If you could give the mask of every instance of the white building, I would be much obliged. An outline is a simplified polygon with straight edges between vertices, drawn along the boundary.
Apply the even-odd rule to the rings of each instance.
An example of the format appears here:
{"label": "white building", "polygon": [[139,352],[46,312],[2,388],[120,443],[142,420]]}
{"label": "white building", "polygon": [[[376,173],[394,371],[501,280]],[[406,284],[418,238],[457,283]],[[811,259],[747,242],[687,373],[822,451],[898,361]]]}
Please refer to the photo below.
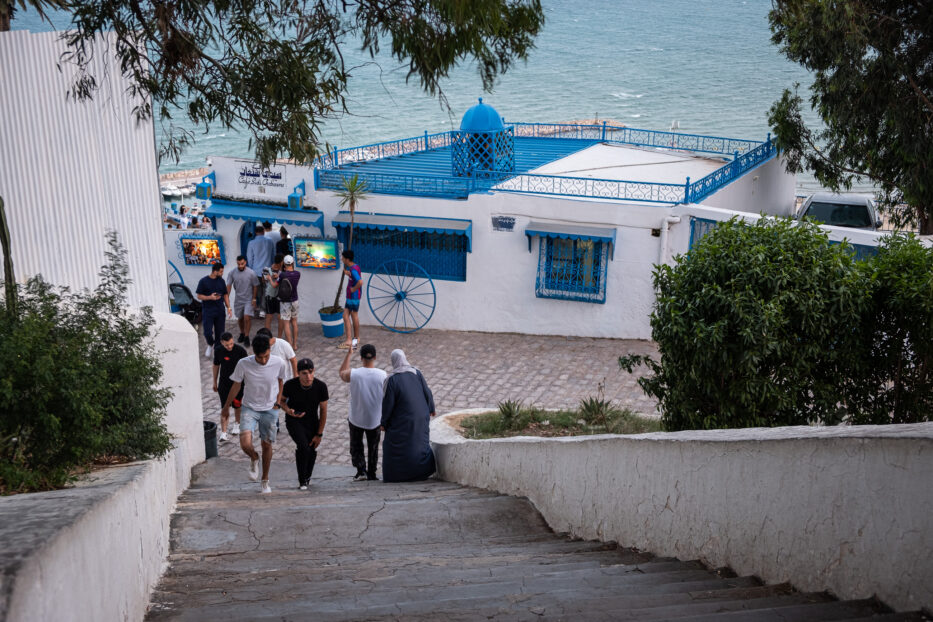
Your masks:
{"label": "white building", "polygon": [[[304,237],[333,241],[338,255],[346,240],[349,219],[336,194],[346,177],[357,175],[368,184],[370,195],[358,206],[352,248],[368,282],[360,312],[361,322],[407,330],[420,326],[441,329],[626,338],[650,338],[649,316],[653,302],[652,272],[656,264],[688,250],[692,236],[702,235],[713,222],[736,215],[792,215],[795,201],[795,178],[784,170],[773,143],[604,126],[505,123],[492,107],[481,103],[466,112],[460,130],[332,152],[311,167],[281,163],[260,171],[252,161],[214,157],[210,183],[214,198],[206,213],[212,218],[219,239],[227,265],[244,252],[256,220],[284,224],[301,245]],[[300,267],[301,321],[318,321],[317,309],[332,303],[339,279],[337,270]],[[209,271],[206,266],[186,266],[179,238],[191,236],[187,231],[167,231],[167,254],[185,280],[194,282]],[[427,271],[431,283],[413,279],[419,270],[392,260],[409,260]],[[416,299],[433,286],[435,295]],[[391,276],[400,267],[406,278]]]}

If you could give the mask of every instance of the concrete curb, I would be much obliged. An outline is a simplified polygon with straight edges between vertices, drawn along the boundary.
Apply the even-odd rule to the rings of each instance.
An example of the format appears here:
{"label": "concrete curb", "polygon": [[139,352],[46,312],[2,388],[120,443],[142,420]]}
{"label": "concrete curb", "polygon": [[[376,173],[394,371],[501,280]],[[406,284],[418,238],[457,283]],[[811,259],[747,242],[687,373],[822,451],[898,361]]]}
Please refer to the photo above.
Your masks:
{"label": "concrete curb", "polygon": [[713,567],[729,566],[741,575],[753,574],[770,583],[788,581],[803,591],[827,590],[844,599],[875,596],[898,610],[933,609],[933,512],[933,423],[904,425],[827,428],[800,427],[557,438],[464,439],[444,421],[461,411],[434,420],[431,433],[440,478],[531,499],[553,529],[587,539],[610,540],[665,556],[701,560]]}

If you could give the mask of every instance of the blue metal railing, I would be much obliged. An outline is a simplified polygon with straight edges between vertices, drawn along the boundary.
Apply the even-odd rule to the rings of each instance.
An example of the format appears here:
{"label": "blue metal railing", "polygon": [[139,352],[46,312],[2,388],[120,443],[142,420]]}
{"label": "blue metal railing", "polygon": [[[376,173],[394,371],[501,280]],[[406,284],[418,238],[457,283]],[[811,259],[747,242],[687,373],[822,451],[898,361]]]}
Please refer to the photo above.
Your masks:
{"label": "blue metal railing", "polygon": [[426,132],[421,136],[407,138],[341,149],[335,149],[331,152],[318,158],[318,167],[324,169],[331,169],[348,164],[375,160],[407,154],[449,147],[453,142],[457,132],[446,131],[433,134]]}
{"label": "blue metal railing", "polygon": [[606,123],[599,125],[565,124],[551,124],[512,122],[516,137],[541,137],[597,140],[636,146],[651,147],[733,156],[737,152],[741,154],[751,150],[762,144],[760,141],[688,134],[613,126]]}
{"label": "blue metal railing", "polygon": [[688,181],[686,185],[685,203],[696,203],[705,198],[751,169],[776,155],[777,151],[776,147],[769,135],[768,140],[753,149],[735,157],[732,161],[708,175],[692,183]]}
{"label": "blue metal railing", "polygon": [[685,185],[637,181],[615,180],[532,174],[520,174],[503,180],[491,188],[495,191],[554,195],[665,203],[681,203],[685,195]]}
{"label": "blue metal railing", "polygon": [[315,189],[340,190],[347,174],[357,174],[374,193],[455,198],[465,198],[472,192],[493,189],[497,191],[664,203],[668,204],[697,203],[750,170],[776,155],[777,149],[770,137],[764,142],[602,125],[513,123],[516,137],[537,137],[597,140],[615,143],[732,156],[732,160],[712,173],[694,182],[687,177],[684,184],[555,176],[549,175],[495,173],[489,178],[404,174],[372,173],[360,170],[342,171],[338,168],[343,165],[450,147],[460,133],[450,131],[338,150],[320,157],[315,172]]}

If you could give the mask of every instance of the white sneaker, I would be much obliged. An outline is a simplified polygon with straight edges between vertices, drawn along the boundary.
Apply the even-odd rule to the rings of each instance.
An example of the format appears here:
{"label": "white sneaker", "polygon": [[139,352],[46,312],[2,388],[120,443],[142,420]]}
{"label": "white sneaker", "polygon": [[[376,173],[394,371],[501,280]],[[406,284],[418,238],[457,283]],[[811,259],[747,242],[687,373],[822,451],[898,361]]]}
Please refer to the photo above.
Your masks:
{"label": "white sneaker", "polygon": [[240,427],[238,423],[234,423],[232,426],[230,433],[234,435],[239,435],[240,431]]}
{"label": "white sneaker", "polygon": [[204,354],[205,358],[211,358],[212,354],[213,354],[213,350],[212,346],[208,345],[205,350]]}
{"label": "white sneaker", "polygon": [[249,471],[249,478],[253,481],[258,481],[259,477],[259,467],[258,469],[259,461],[257,460],[251,460],[251,465]]}
{"label": "white sneaker", "polygon": [[220,434],[219,441],[221,442],[225,442],[228,440],[228,436],[226,432],[224,432]]}
{"label": "white sneaker", "polygon": [[269,484],[268,480],[264,480],[260,483],[262,484],[261,491],[262,494],[267,494],[272,492],[272,490]]}
{"label": "white sneaker", "polygon": [[299,486],[299,490],[308,490],[308,486],[306,484],[302,484]]}

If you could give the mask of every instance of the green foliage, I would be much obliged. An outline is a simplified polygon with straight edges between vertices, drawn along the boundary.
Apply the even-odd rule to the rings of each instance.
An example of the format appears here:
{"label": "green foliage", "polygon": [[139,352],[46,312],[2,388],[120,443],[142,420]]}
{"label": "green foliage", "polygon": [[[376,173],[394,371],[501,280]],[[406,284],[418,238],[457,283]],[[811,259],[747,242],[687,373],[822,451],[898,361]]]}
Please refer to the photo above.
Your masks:
{"label": "green foliage", "polygon": [[[374,56],[384,46],[430,94],[440,94],[440,81],[460,62],[475,60],[486,91],[517,60],[526,58],[545,19],[540,0],[412,0],[400,2],[383,0],[348,0],[341,2],[270,0],[163,2],[152,0],[74,0],[65,4],[72,17],[71,30],[64,35],[70,49],[64,59],[76,63],[79,72],[70,93],[79,100],[93,96],[106,79],[86,72],[95,53],[94,40],[100,33],[113,32],[118,66],[131,83],[131,92],[140,102],[134,112],[139,120],[152,116],[151,101],[159,102],[167,141],[160,153],[178,159],[182,150],[192,142],[193,134],[172,124],[173,114],[186,115],[196,127],[206,128],[218,124],[226,128],[242,127],[251,133],[256,157],[265,166],[281,155],[305,164],[320,154],[319,124],[346,111],[347,82],[355,68],[345,62],[344,51],[355,46]],[[40,11],[60,6],[60,0],[18,0]]]}
{"label": "green foliage", "polygon": [[[343,207],[348,206],[351,218],[346,248],[351,250],[355,225],[355,212],[358,202],[367,198],[368,194],[368,183],[356,174],[351,177],[344,177],[342,181],[343,188],[334,194],[339,198],[338,206]],[[333,305],[329,308],[325,307],[320,310],[321,313],[339,313],[342,309],[339,304],[339,300],[343,287],[346,271],[341,269],[341,275]]]}
{"label": "green foliage", "polygon": [[843,245],[829,245],[825,234],[813,224],[763,218],[751,226],[737,219],[721,223],[674,266],[660,265],[653,274],[657,297],[650,324],[661,355],[660,363],[638,356],[620,358],[620,364],[630,371],[638,363],[647,363],[654,373],[638,381],[645,391],[660,401],[664,428],[670,430],[795,425],[809,424],[837,407],[839,377],[851,363],[850,354],[839,346],[853,330],[853,318],[858,318],[865,301],[864,289],[856,277],[853,260]]}
{"label": "green foliage", "polygon": [[869,286],[870,296],[857,337],[853,345],[862,364],[861,373],[849,386],[849,401],[853,406],[852,422],[868,424],[901,423],[933,420],[933,249],[922,246],[914,236],[895,236],[885,240],[875,257],[859,265],[859,273]]}
{"label": "green foliage", "polygon": [[[882,207],[890,208],[904,201],[914,207],[921,233],[933,233],[933,184],[929,183],[933,149],[933,67],[929,60],[933,44],[933,14],[928,0],[866,0],[858,2],[825,2],[821,0],[775,0],[770,16],[773,40],[787,57],[815,73],[809,103],[822,120],[821,128],[808,128],[801,116],[802,97],[788,89],[772,108],[769,119],[790,171],[811,170],[821,183],[834,189],[848,188],[857,177],[865,177],[878,184],[882,192]],[[891,215],[906,224],[903,211],[891,210]]]}
{"label": "green foliage", "polygon": [[641,417],[629,410],[619,408],[604,400],[601,394],[594,398],[585,398],[577,410],[546,410],[525,406],[521,400],[510,399],[499,402],[496,411],[467,417],[460,423],[468,438],[489,438],[522,435],[545,436],[570,436],[607,433],[618,434],[633,434],[658,431],[661,425],[657,420]]}
{"label": "green foliage", "polygon": [[148,307],[134,315],[126,307],[127,268],[120,258],[125,254],[114,233],[108,235],[107,263],[101,268],[99,285],[95,290],[76,293],[54,287],[37,276],[18,289],[18,314],[13,315],[5,304],[0,310],[0,476],[0,491],[8,493],[59,487],[67,483],[78,469],[103,456],[134,460],[164,455],[171,447],[171,438],[162,421],[171,392],[161,387],[162,369],[158,354],[152,350],[151,331],[154,321]]}
{"label": "green foliage", "polygon": [[663,426],[668,430],[849,423],[874,424],[926,421],[933,416],[933,249],[922,246],[914,236],[887,237],[876,256],[853,262],[845,245],[830,245],[825,234],[812,224],[762,218],[752,226],[736,219],[718,225],[673,266],[661,266],[655,271],[656,305],[650,322],[661,356],[660,361],[636,355],[619,358],[621,366],[631,372],[637,364],[646,364],[653,374],[638,380],[643,389],[659,400]]}

